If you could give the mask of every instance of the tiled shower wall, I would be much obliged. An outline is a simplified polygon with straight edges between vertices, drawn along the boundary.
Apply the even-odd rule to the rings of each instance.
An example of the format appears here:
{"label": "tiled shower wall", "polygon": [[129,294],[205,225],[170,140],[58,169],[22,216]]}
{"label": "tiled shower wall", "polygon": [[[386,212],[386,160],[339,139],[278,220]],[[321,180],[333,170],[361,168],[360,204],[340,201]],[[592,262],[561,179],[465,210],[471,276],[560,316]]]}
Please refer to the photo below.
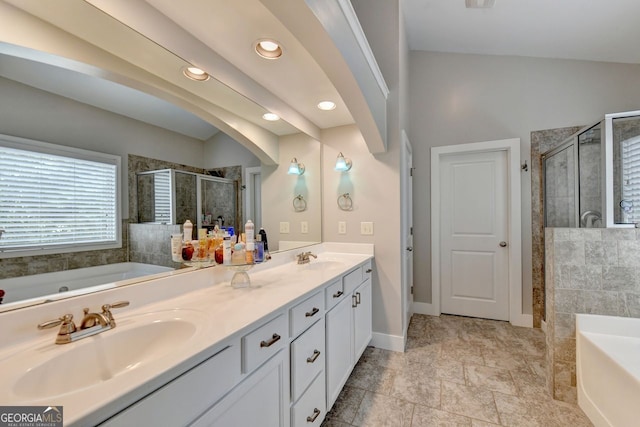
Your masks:
{"label": "tiled shower wall", "polygon": [[546,228],[545,239],[547,330],[547,387],[555,399],[576,403],[577,398],[576,374],[575,313],[582,313],[619,316],[640,318],[640,229],[606,229]]}
{"label": "tiled shower wall", "polygon": [[171,234],[177,234],[181,233],[181,225],[151,224],[129,224],[130,245],[129,250],[129,261],[175,268],[180,268],[181,264],[173,262],[171,258],[171,247],[170,238]]}

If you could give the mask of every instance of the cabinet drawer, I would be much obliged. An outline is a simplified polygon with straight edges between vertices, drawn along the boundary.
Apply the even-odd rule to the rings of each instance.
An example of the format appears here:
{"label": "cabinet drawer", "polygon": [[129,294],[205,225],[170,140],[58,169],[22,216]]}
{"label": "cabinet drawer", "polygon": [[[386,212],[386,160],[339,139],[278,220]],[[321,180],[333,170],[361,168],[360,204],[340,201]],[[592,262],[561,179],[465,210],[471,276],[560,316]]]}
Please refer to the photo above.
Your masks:
{"label": "cabinet drawer", "polygon": [[187,425],[199,414],[203,412],[220,398],[240,380],[240,345],[237,341],[215,355],[113,417],[100,425],[109,427],[143,425]]}
{"label": "cabinet drawer", "polygon": [[286,319],[284,315],[280,315],[246,335],[242,339],[242,369],[243,373],[249,373],[273,355],[279,350],[284,347],[286,340]]}
{"label": "cabinet drawer", "polygon": [[294,338],[323,316],[324,312],[324,304],[322,292],[318,292],[290,309],[291,337]]}
{"label": "cabinet drawer", "polygon": [[302,426],[316,427],[320,426],[325,417],[325,389],[324,376],[320,374],[314,380],[312,384],[302,397],[291,409],[291,425],[294,427],[304,427]]}
{"label": "cabinet drawer", "polygon": [[351,294],[355,288],[359,286],[363,280],[362,269],[363,268],[359,267],[347,274],[343,277],[344,291],[347,294]]}
{"label": "cabinet drawer", "polygon": [[291,343],[291,393],[292,401],[296,401],[302,394],[319,372],[323,371],[325,360],[325,333],[324,322],[318,322]]}
{"label": "cabinet drawer", "polygon": [[334,306],[340,301],[345,298],[345,295],[342,280],[337,280],[325,288],[325,306],[327,311],[331,309]]}

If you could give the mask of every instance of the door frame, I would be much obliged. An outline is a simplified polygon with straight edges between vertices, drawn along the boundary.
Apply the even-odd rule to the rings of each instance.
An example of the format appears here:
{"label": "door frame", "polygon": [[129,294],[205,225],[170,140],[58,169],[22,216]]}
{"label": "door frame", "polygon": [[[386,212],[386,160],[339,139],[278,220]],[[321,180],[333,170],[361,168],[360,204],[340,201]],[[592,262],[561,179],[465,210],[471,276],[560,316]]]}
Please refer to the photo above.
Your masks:
{"label": "door frame", "polygon": [[412,146],[404,129],[401,132],[402,143],[401,152],[401,204],[403,211],[401,218],[401,276],[402,290],[401,294],[402,300],[402,325],[404,344],[406,344],[407,338],[408,323],[407,316],[410,319],[413,312],[413,304],[408,304],[408,295],[411,291],[411,287],[414,283],[408,283],[409,275],[406,269],[406,265],[408,256],[407,251],[409,244],[407,236],[409,233],[409,228],[414,224],[407,224],[407,218],[404,209],[407,209],[409,198],[413,199],[413,195],[409,193],[409,180],[412,179],[410,175],[412,171],[406,169],[407,153],[413,154]]}
{"label": "door frame", "polygon": [[509,139],[436,147],[431,147],[431,243],[432,291],[432,314],[440,316],[441,312],[440,251],[440,185],[441,157],[445,155],[494,151],[506,151],[507,156],[508,196],[508,201],[509,265],[508,279],[509,283],[509,320],[511,324],[518,326],[533,327],[533,315],[523,313],[522,284],[521,188],[520,151],[520,138]]}
{"label": "door frame", "polygon": [[[261,167],[259,166],[257,167],[248,167],[244,169],[244,200],[243,217],[244,215],[243,223],[250,219],[252,219],[255,223],[257,218],[249,218],[250,211],[254,210],[256,208],[253,203],[255,196],[254,177],[257,175],[261,175]],[[263,225],[261,224],[257,224],[257,228]]]}

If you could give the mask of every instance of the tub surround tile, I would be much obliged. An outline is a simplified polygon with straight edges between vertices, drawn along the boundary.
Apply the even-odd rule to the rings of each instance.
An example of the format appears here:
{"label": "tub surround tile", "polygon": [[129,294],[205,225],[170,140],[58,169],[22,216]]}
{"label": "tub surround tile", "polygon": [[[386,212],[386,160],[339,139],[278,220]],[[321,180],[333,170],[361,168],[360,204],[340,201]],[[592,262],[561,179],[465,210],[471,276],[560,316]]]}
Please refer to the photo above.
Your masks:
{"label": "tub surround tile", "polygon": [[[546,280],[547,334],[547,388],[555,399],[573,403],[576,401],[575,361],[575,313],[584,313],[606,315],[640,317],[640,243],[637,229],[600,229],[601,240],[598,240],[594,230],[574,229],[570,231],[559,229],[546,229],[546,259],[547,265]],[[585,266],[575,262],[580,259],[580,245],[584,245],[585,253]],[[558,238],[576,240],[565,240],[557,241]]]}

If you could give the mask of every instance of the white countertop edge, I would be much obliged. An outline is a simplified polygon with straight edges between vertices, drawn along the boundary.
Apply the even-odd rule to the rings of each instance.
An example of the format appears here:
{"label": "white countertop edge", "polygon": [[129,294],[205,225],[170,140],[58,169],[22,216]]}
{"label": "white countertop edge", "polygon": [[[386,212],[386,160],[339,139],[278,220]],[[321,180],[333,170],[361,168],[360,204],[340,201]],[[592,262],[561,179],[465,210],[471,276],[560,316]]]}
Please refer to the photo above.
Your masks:
{"label": "white countertop edge", "polygon": [[[276,312],[288,305],[301,301],[327,283],[372,258],[373,244],[324,243],[300,249],[317,253],[322,259],[322,254],[344,254],[345,268],[330,272],[306,273],[305,284],[293,283],[289,280],[296,275],[294,260],[299,249],[274,254],[272,260],[253,269],[249,274],[254,282],[266,281],[267,285],[258,290],[232,290],[222,278],[230,278],[229,272],[221,266],[187,272],[141,283],[139,285],[117,288],[67,301],[59,301],[14,312],[0,314],[0,321],[30,318],[26,327],[34,329],[44,314],[34,321],[32,316],[44,311],[57,313],[65,305],[65,311],[75,311],[81,305],[96,306],[95,300],[104,303],[121,297],[135,301],[130,308],[114,314],[116,318],[126,318],[148,312],[176,308],[196,309],[205,311],[209,308],[220,309],[220,313],[210,313],[209,326],[229,323],[223,328],[211,328],[211,341],[199,343],[166,362],[166,366],[157,366],[154,374],[141,370],[126,374],[132,384],[116,384],[121,381],[110,380],[102,389],[89,392],[95,397],[96,393],[107,396],[105,401],[75,409],[73,395],[68,395],[49,404],[61,404],[65,407],[65,424],[96,424],[119,412],[156,389],[210,357],[223,348],[226,343],[249,331],[254,324],[266,320]],[[230,320],[225,319],[225,312],[233,312],[234,303],[249,308],[250,315],[240,316]],[[0,349],[0,360],[19,349],[33,344],[31,340],[10,347],[4,346]],[[56,333],[52,330],[50,334],[39,331],[39,335],[51,340],[51,346]],[[149,289],[155,294],[168,294],[166,299],[148,296]],[[184,286],[183,295],[174,291],[183,287],[185,280],[190,284]],[[232,295],[232,301],[221,301]],[[116,390],[111,389],[117,385],[121,386]]]}

